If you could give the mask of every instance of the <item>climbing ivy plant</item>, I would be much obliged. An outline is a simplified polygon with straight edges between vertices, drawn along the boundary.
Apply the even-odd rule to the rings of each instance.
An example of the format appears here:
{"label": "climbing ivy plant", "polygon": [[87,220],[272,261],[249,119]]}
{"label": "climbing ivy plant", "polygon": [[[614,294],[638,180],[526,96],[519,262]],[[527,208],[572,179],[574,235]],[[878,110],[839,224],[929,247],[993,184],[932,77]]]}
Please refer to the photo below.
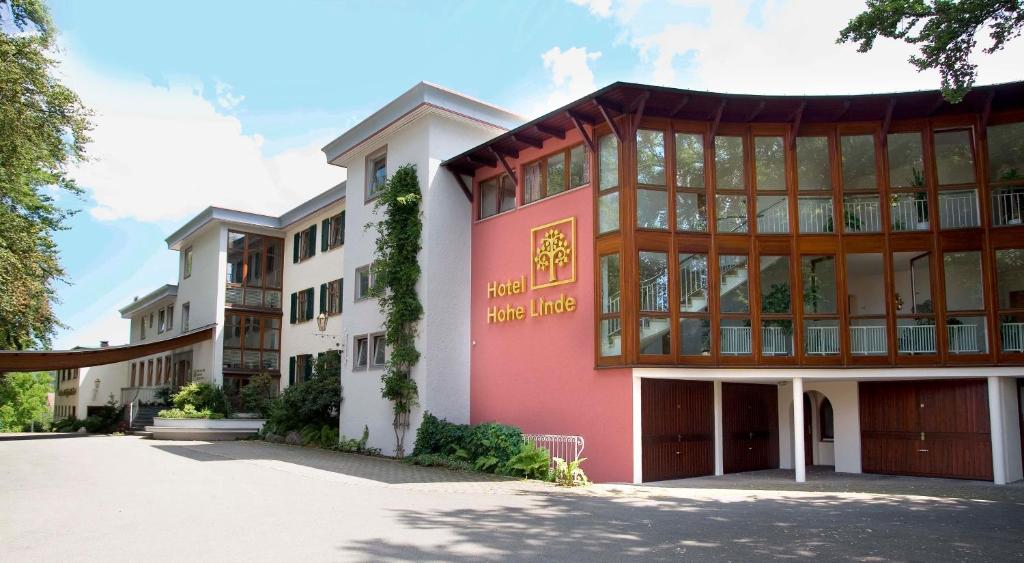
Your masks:
{"label": "climbing ivy plant", "polygon": [[385,339],[391,351],[382,380],[382,396],[393,404],[396,457],[404,456],[404,437],[409,424],[409,414],[418,401],[418,388],[411,376],[411,369],[418,363],[420,356],[415,344],[417,325],[423,315],[423,308],[416,290],[416,285],[422,273],[417,256],[421,248],[422,221],[420,211],[421,194],[415,166],[410,164],[401,167],[388,179],[375,201],[374,210],[383,218],[370,226],[377,231],[373,295],[378,298],[380,309],[385,319]]}

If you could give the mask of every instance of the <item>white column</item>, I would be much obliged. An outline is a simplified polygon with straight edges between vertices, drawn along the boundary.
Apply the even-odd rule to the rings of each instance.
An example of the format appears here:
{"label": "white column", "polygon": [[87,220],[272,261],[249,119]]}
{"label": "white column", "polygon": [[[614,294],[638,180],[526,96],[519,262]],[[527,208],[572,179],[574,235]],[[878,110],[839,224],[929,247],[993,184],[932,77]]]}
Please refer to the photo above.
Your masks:
{"label": "white column", "polygon": [[804,433],[803,387],[802,378],[798,377],[794,377],[792,382],[793,384],[793,442],[795,481],[802,484],[806,480]]}
{"label": "white column", "polygon": [[724,475],[724,443],[723,420],[722,397],[722,382],[717,380],[713,382],[714,404],[713,408],[714,412],[714,444],[715,466],[715,475]]}
{"label": "white column", "polygon": [[987,377],[991,435],[992,458],[994,483],[1002,485],[1007,483],[1006,470],[1005,429],[1004,425],[1003,406],[1000,384],[1000,377]]}
{"label": "white column", "polygon": [[633,483],[639,484],[643,482],[642,467],[642,426],[641,395],[642,379],[634,375],[632,381],[632,437],[633,445],[632,449],[633,457]]}

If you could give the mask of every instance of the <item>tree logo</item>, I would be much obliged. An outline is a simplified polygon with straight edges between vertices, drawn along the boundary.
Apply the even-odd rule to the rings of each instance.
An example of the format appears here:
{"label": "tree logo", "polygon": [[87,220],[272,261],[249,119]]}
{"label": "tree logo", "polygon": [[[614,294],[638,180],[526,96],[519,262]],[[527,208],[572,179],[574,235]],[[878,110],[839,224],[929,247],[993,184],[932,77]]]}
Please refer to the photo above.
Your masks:
{"label": "tree logo", "polygon": [[531,277],[531,290],[575,282],[576,270],[575,218],[571,217],[531,229],[531,254],[532,258]]}

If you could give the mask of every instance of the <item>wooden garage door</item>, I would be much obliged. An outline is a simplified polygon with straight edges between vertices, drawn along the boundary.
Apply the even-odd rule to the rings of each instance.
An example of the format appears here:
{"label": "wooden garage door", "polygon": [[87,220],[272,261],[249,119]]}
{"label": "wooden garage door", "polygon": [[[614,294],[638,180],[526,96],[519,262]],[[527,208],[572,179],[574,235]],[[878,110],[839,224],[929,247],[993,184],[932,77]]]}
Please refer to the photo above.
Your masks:
{"label": "wooden garage door", "polygon": [[990,427],[986,381],[982,380],[930,380],[893,382],[861,382],[859,386],[862,442],[862,466],[863,472],[992,480],[992,466]]}
{"label": "wooden garage door", "polygon": [[778,393],[776,385],[722,383],[723,436],[723,460],[725,473],[778,468]]}
{"label": "wooden garage door", "polygon": [[709,382],[699,382],[645,379],[641,382],[642,472],[644,481],[651,481],[707,475],[714,473],[713,412],[713,384]]}

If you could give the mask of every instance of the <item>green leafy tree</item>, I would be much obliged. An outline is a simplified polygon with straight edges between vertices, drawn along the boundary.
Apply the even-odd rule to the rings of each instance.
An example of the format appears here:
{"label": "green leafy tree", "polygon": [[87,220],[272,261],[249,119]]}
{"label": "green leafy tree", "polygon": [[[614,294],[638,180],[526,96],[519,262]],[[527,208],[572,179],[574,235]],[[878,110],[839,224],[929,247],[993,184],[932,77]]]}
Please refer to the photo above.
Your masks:
{"label": "green leafy tree", "polygon": [[64,279],[65,273],[59,262],[57,248],[52,238],[55,231],[66,228],[65,222],[73,212],[56,205],[51,190],[60,190],[78,195],[81,191],[68,173],[69,167],[83,159],[90,127],[89,115],[76,94],[57,80],[54,71],[55,29],[42,0],[0,0],[0,226],[0,349],[19,349],[48,347],[53,333],[61,325],[52,308],[56,298],[54,284]]}
{"label": "green leafy tree", "polygon": [[0,432],[18,432],[30,429],[34,421],[38,430],[49,422],[50,417],[47,396],[52,389],[52,381],[50,375],[44,372],[18,372],[6,374],[0,381]]}
{"label": "green leafy tree", "polygon": [[840,33],[837,43],[858,42],[858,52],[869,52],[878,37],[897,39],[919,47],[921,53],[911,56],[910,61],[919,70],[936,69],[940,70],[943,95],[949,103],[958,103],[972,87],[977,77],[977,65],[970,62],[970,57],[977,45],[977,32],[983,28],[988,28],[991,44],[982,50],[989,55],[1003,48],[1006,43],[1019,36],[1024,26],[1024,4],[1019,0],[867,0],[867,9],[851,20]]}

